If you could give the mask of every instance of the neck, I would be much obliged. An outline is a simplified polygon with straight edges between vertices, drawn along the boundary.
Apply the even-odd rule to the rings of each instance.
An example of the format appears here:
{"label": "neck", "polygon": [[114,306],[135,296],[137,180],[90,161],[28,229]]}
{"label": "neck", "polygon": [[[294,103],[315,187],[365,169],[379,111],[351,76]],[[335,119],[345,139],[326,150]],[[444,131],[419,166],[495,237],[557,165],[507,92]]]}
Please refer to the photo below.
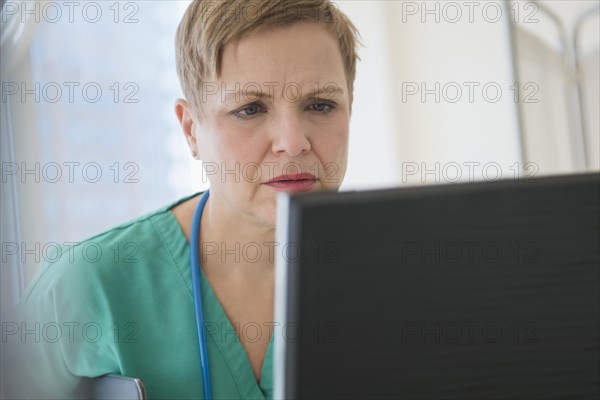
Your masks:
{"label": "neck", "polygon": [[227,203],[218,199],[211,193],[203,211],[200,236],[200,260],[205,271],[213,273],[222,278],[237,277],[245,279],[253,277],[262,278],[273,273],[275,252],[279,249],[275,245],[275,227],[258,223],[234,210],[227,209]]}

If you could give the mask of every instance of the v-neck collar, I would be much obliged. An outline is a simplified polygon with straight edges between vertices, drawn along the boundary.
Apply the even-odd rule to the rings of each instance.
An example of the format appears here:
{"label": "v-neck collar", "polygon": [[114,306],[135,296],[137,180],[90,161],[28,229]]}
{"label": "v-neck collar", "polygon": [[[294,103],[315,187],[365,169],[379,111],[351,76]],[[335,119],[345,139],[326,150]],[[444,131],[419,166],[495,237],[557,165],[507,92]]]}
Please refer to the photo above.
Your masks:
{"label": "v-neck collar", "polygon": [[[265,355],[261,369],[261,382],[256,381],[251,365],[245,350],[203,270],[200,267],[201,275],[202,303],[206,324],[207,339],[215,345],[211,347],[218,349],[236,383],[241,398],[258,399],[267,399],[272,397],[273,385],[273,370],[272,359],[274,335],[275,329],[272,334]],[[173,249],[175,254],[182,250],[185,261],[179,266],[187,287],[190,298],[191,309],[193,310],[193,298],[189,256],[190,252],[190,245],[184,234],[178,221],[170,210],[173,206],[203,193],[199,192],[164,207],[172,223],[176,226],[179,237],[167,242]],[[209,351],[209,364],[211,356]]]}
{"label": "v-neck collar", "polygon": [[[207,335],[219,349],[237,383],[242,398],[262,399],[267,398],[272,389],[272,365],[271,358],[274,334],[272,335],[261,368],[261,381],[257,382],[246,352],[222,306],[201,268],[201,278],[203,305],[206,321],[215,322],[216,334],[210,334],[207,328]],[[247,382],[253,383],[248,386]]]}

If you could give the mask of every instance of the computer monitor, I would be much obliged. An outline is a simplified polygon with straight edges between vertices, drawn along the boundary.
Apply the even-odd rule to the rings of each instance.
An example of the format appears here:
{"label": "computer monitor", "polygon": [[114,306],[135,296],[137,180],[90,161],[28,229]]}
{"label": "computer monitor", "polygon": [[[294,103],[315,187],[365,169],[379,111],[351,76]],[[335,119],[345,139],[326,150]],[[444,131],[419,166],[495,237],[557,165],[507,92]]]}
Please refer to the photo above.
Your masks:
{"label": "computer monitor", "polygon": [[600,173],[544,177],[526,181],[504,181],[425,186],[360,192],[283,195],[278,199],[277,239],[282,250],[277,253],[276,281],[275,398],[297,399],[357,398],[452,398],[503,399],[598,398],[600,391],[599,321],[600,317]]}

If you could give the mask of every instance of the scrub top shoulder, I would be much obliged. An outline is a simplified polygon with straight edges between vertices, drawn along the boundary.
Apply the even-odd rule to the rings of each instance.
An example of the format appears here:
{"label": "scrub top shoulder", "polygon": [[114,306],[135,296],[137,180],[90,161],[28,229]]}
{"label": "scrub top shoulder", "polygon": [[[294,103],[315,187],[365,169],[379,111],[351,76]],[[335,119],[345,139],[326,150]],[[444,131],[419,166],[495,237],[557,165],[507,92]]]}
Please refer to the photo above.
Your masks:
{"label": "scrub top shoulder", "polygon": [[[24,397],[63,398],[75,396],[81,377],[96,377],[107,374],[118,374],[143,379],[149,398],[170,398],[201,399],[203,395],[189,260],[190,246],[170,208],[199,194],[194,194],[167,205],[154,212],[125,223],[71,246],[63,246],[44,263],[29,286],[20,304],[21,336],[8,338],[18,342],[22,370]],[[201,273],[202,297],[213,397],[233,399],[272,399],[273,383],[272,356],[273,338],[268,347],[261,374],[261,382],[257,383],[243,346],[206,277]]]}

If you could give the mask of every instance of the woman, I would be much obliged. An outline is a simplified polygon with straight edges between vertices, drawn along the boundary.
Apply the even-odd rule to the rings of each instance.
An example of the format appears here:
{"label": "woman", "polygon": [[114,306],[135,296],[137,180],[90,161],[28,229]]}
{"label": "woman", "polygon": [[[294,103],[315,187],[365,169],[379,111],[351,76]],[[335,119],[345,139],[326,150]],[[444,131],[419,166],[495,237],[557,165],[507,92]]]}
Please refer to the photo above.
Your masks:
{"label": "woman", "polygon": [[[174,108],[192,155],[211,167],[209,193],[195,194],[91,238],[65,252],[58,262],[42,266],[22,302],[25,328],[40,327],[39,344],[33,339],[26,341],[27,395],[61,397],[75,394],[82,376],[95,377],[110,373],[133,376],[144,380],[149,398],[202,398],[206,386],[202,382],[190,267],[190,241],[194,232],[192,221],[197,209],[200,216],[198,245],[201,297],[212,394],[214,398],[272,398],[273,382],[272,358],[273,336],[274,253],[281,248],[274,242],[276,193],[338,189],[345,174],[356,55],[357,31],[350,21],[328,0],[296,0],[258,1],[232,0],[220,2],[195,1],[190,5],[178,29],[176,43],[178,74],[187,100],[178,99]],[[83,250],[93,248],[101,257],[90,258]]]}

